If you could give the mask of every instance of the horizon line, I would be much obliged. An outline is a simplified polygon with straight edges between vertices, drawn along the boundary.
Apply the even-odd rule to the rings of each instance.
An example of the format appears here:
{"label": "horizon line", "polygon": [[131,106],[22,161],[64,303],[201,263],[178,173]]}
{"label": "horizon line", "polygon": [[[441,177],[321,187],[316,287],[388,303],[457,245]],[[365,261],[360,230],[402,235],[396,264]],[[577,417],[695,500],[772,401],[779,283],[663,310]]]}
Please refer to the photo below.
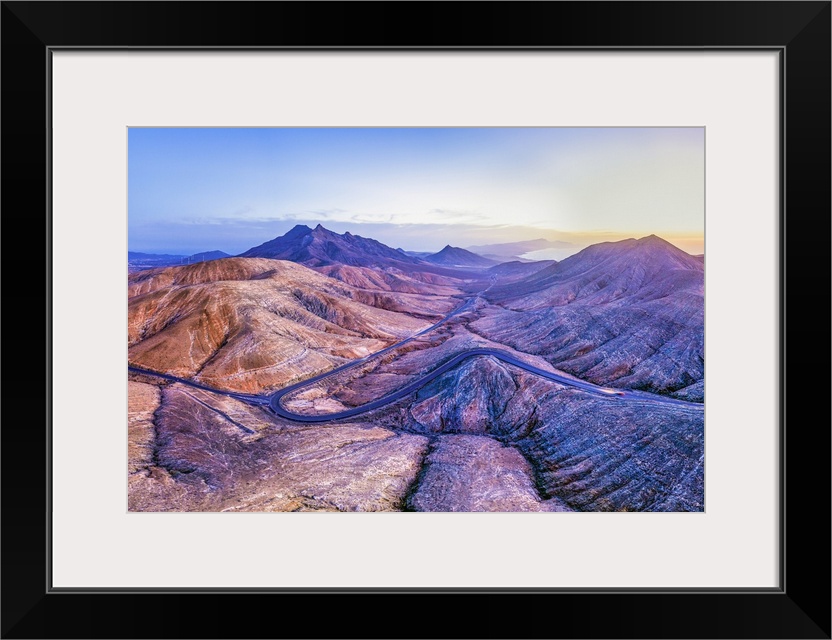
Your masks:
{"label": "horizon line", "polygon": [[[282,234],[269,238],[260,244],[282,237],[296,229],[303,228],[313,231],[319,228],[335,235],[342,237],[349,235],[375,241],[393,250],[401,250],[435,255],[448,247],[470,251],[470,249],[448,243],[443,248],[436,251],[422,251],[418,249],[406,249],[402,246],[396,247],[386,244],[369,235],[361,235],[348,230],[341,233],[332,230],[319,223],[314,227],[301,223],[294,225]],[[689,255],[696,257],[705,254],[704,247],[701,253],[693,253],[686,251],[660,233],[651,232],[644,235],[635,235],[627,237],[621,237],[615,240],[602,240],[575,248],[574,255],[589,247],[601,244],[622,242],[630,240],[638,241],[651,237],[656,237]],[[176,253],[169,250],[130,250],[128,238],[128,253],[141,253],[149,255],[167,255],[179,257],[190,257],[205,253],[219,252],[226,253],[228,257],[241,257],[243,253],[259,245],[255,245],[239,253],[231,253],[221,249],[205,249],[194,252]],[[514,241],[485,243],[480,245],[468,245],[469,247],[482,246],[494,246],[514,244],[543,240],[557,243],[542,236]],[[704,234],[674,234],[669,237],[680,238],[688,238],[692,240],[702,240],[704,246]],[[603,230],[585,232],[589,234],[606,234],[622,236],[626,234]],[[517,256],[521,258],[524,254],[550,250],[545,248],[538,250],[526,251]],[[568,247],[561,247],[562,250],[568,250]]]}

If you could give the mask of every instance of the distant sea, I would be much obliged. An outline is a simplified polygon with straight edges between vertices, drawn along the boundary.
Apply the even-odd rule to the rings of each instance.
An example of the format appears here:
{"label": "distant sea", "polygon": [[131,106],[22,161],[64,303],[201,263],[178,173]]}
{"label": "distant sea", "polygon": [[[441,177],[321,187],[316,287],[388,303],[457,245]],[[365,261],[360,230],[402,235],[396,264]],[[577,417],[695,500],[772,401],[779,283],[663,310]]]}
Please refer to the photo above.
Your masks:
{"label": "distant sea", "polygon": [[584,247],[570,247],[566,248],[551,248],[543,249],[527,252],[519,256],[524,259],[536,261],[543,260],[555,260],[560,261],[580,251]]}

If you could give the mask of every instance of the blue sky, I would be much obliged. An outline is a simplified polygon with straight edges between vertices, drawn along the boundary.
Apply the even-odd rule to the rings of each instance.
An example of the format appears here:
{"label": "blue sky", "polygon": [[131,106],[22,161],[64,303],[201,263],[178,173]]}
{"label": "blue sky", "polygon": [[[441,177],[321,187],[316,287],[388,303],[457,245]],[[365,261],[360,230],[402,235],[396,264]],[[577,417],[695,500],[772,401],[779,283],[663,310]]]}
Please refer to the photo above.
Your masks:
{"label": "blue sky", "polygon": [[188,254],[217,248],[234,255],[283,233],[296,224],[321,224],[335,231],[373,237],[389,245],[414,250],[438,250],[447,244],[464,246],[538,238],[563,241],[576,251],[594,242],[657,234],[693,253],[701,253],[704,231],[704,130],[700,128],[562,128],[351,128],[250,129],[246,128],[130,128],[129,133],[129,248],[133,251]]}

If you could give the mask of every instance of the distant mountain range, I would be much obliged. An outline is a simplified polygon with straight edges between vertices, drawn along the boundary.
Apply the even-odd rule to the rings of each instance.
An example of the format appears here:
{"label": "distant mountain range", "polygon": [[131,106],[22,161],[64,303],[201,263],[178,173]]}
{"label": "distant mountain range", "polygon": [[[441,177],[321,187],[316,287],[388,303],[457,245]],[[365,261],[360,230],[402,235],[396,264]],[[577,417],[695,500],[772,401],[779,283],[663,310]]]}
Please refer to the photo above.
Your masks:
{"label": "distant mountain range", "polygon": [[424,258],[428,256],[433,255],[433,252],[415,251],[404,250],[403,248],[397,248],[397,252],[398,251],[408,256],[420,258]]}
{"label": "distant mountain range", "polygon": [[128,261],[153,261],[157,262],[170,261],[180,261],[188,257],[187,256],[178,254],[163,254],[147,253],[128,251]]}
{"label": "distant mountain range", "polygon": [[212,260],[230,257],[230,255],[222,251],[215,250],[189,255],[165,254],[157,254],[128,251],[128,269],[131,273],[137,271],[153,268],[192,264]]}
{"label": "distant mountain range", "polygon": [[[567,243],[538,239],[528,241],[477,246],[466,249],[447,245],[439,252],[412,251],[401,248],[394,249],[376,240],[347,232],[340,234],[319,225],[314,228],[304,225],[297,225],[284,234],[241,253],[238,257],[286,260],[314,268],[343,266],[396,269],[406,272],[415,270],[451,277],[456,276],[454,269],[475,270],[486,269],[505,262],[534,262],[516,256],[530,251],[567,245]],[[182,265],[231,257],[226,252],[214,250],[188,255],[128,252],[128,262],[131,272],[151,268]],[[542,266],[552,261],[537,261]],[[521,273],[516,267],[512,270],[515,275]]]}
{"label": "distant mountain range", "polygon": [[188,260],[192,263],[220,259],[224,258],[231,257],[231,255],[222,251],[216,250],[194,254],[188,257]]}
{"label": "distant mountain range", "polygon": [[339,264],[357,266],[385,267],[422,264],[420,260],[385,245],[378,241],[349,233],[338,234],[327,229],[319,224],[313,229],[305,225],[297,225],[285,234],[250,249],[240,255],[240,257],[255,257],[287,260],[308,266],[317,267]]}
{"label": "distant mountain range", "polygon": [[499,263],[461,248],[446,245],[442,250],[434,254],[426,256],[423,260],[435,264],[447,266],[476,267],[490,267]]}
{"label": "distant mountain range", "polygon": [[338,234],[319,225],[313,229],[305,225],[297,225],[285,234],[241,253],[239,257],[255,257],[287,260],[315,268],[330,267],[337,265],[389,269],[396,269],[409,273],[414,271],[431,273],[451,277],[460,277],[454,269],[484,269],[499,263],[460,248],[447,246],[437,253],[415,252],[392,248],[376,240],[348,233]]}

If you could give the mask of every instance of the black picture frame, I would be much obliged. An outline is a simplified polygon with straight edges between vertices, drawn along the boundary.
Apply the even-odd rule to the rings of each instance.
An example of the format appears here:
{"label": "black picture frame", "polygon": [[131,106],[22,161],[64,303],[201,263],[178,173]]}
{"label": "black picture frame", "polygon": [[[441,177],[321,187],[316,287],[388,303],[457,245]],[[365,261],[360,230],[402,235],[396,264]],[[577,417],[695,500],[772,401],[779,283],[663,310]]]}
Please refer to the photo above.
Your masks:
{"label": "black picture frame", "polygon": [[[413,637],[800,638],[830,638],[830,424],[828,355],[830,351],[830,2],[749,2],[336,3],[200,2],[2,2],[2,267],[4,383],[2,389],[2,638],[178,637],[183,638],[272,637],[297,632],[280,619],[308,626],[308,637]],[[48,336],[50,328],[49,74],[51,50],[73,48],[393,48],[524,49],[528,48],[685,49],[766,49],[779,51],[781,66],[781,345],[781,538],[780,587],[772,590],[573,590],[402,590],[255,591],[57,590],[50,587],[48,553],[50,464],[48,444],[51,420]],[[440,624],[439,611],[450,614],[451,628]],[[806,380],[816,383],[816,391],[807,390]]]}

